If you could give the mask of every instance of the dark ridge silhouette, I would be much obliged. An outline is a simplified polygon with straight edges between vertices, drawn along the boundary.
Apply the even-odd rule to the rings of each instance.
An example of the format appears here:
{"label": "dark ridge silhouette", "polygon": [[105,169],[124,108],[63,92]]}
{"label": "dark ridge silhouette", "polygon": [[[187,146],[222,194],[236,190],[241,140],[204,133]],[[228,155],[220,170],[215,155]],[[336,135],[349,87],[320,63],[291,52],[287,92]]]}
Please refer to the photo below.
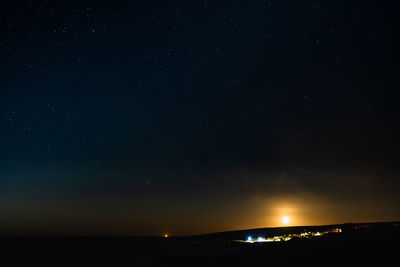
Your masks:
{"label": "dark ridge silhouette", "polygon": [[[387,222],[383,223],[353,223],[333,225],[251,229],[185,237],[125,237],[21,236],[1,236],[2,261],[12,263],[8,266],[180,266],[260,266],[276,264],[283,266],[297,264],[335,266],[353,264],[360,266],[374,263],[380,266],[397,260],[397,251],[400,234],[400,222]],[[289,241],[279,242],[257,243],[235,242],[239,239],[243,240],[250,234],[254,236],[261,235],[265,236],[297,234],[305,231],[316,232],[323,232],[335,228],[341,228],[341,233],[330,233],[312,238],[293,238]]]}

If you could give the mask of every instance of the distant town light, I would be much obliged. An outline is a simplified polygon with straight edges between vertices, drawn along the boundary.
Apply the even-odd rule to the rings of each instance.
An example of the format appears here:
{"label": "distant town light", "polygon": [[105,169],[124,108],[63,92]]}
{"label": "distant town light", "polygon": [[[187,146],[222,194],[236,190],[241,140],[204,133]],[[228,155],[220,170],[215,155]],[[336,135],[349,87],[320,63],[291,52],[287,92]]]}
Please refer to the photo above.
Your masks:
{"label": "distant town light", "polygon": [[168,238],[169,235],[168,234],[164,234],[164,237],[167,238]]}
{"label": "distant town light", "polygon": [[264,242],[267,240],[263,237],[258,237],[257,241],[260,242]]}
{"label": "distant town light", "polygon": [[252,236],[247,236],[246,240],[235,240],[233,241],[240,242],[256,243],[261,242],[275,242],[288,241],[292,239],[293,237],[302,238],[312,238],[318,236],[320,236],[331,233],[341,233],[343,229],[339,228],[335,228],[337,229],[332,229],[324,231],[318,232],[320,231],[313,232],[309,231],[305,231],[300,233],[295,233],[286,235],[278,236],[267,237],[267,238],[260,236],[255,239],[254,240]]}

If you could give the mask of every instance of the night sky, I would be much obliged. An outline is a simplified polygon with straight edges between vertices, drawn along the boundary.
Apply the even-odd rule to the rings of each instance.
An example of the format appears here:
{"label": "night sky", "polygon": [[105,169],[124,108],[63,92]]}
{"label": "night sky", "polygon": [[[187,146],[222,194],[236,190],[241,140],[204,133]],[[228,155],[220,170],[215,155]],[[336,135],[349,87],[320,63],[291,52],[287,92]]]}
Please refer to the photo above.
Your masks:
{"label": "night sky", "polygon": [[400,144],[399,5],[394,1],[131,1],[36,1],[2,1],[0,5],[0,233],[33,234],[184,235],[260,227],[282,226],[281,216],[290,216],[290,225],[308,225],[371,221],[400,220]]}

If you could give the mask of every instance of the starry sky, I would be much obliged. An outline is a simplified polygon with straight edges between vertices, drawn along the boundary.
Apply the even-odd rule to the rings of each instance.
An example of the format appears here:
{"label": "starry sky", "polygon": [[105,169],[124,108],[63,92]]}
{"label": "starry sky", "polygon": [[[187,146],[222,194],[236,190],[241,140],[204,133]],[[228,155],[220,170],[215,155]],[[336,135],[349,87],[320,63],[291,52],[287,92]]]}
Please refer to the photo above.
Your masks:
{"label": "starry sky", "polygon": [[290,226],[369,221],[400,220],[399,109],[399,36],[400,12],[396,1],[115,1],[39,1],[1,1],[0,10],[0,233],[33,234],[169,235],[186,235],[248,228],[281,226],[280,216],[290,216]]}

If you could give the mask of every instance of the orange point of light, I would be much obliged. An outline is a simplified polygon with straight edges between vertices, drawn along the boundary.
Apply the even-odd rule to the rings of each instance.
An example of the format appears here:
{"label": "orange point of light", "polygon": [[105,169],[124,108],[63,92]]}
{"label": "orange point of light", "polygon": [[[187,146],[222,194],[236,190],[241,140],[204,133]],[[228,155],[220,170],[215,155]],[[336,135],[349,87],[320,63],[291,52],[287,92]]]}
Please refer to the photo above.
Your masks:
{"label": "orange point of light", "polygon": [[283,224],[289,224],[290,222],[290,217],[288,216],[282,216],[282,218],[281,219]]}
{"label": "orange point of light", "polygon": [[164,237],[167,238],[168,238],[169,235],[168,234],[164,234]]}

